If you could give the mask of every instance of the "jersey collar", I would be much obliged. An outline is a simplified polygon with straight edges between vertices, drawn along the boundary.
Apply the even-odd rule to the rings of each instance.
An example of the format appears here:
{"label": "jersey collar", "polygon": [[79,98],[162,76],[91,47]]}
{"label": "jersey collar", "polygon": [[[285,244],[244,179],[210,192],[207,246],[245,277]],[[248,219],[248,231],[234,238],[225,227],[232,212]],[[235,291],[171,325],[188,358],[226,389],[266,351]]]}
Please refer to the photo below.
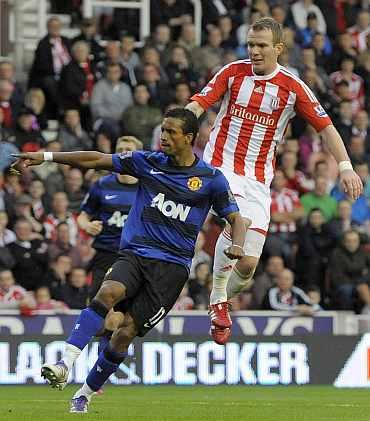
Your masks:
{"label": "jersey collar", "polygon": [[281,66],[277,63],[276,69],[271,73],[267,75],[256,75],[253,71],[253,67],[252,65],[253,79],[256,80],[267,80],[271,79],[277,75],[281,68]]}

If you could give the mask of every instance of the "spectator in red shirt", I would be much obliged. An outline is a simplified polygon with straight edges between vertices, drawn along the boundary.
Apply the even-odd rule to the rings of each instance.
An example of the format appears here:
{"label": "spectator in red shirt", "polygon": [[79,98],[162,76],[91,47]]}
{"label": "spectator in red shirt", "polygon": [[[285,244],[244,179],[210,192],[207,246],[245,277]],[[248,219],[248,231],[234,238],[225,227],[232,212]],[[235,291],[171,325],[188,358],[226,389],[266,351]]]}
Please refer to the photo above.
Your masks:
{"label": "spectator in red shirt", "polygon": [[283,171],[277,169],[272,183],[271,202],[271,222],[269,228],[269,234],[266,239],[265,248],[265,252],[269,255],[274,256],[281,254],[284,258],[288,265],[292,265],[292,258],[293,246],[296,240],[296,222],[300,220],[304,215],[304,210],[298,196],[297,192],[286,187],[287,181]]}
{"label": "spectator in red shirt", "polygon": [[0,309],[15,309],[21,306],[26,304],[30,301],[26,290],[20,286],[16,284],[13,274],[11,270],[4,269],[0,269]]}
{"label": "spectator in red shirt", "polygon": [[312,189],[312,184],[306,177],[303,172],[296,169],[298,160],[297,155],[288,151],[284,152],[281,158],[281,168],[287,180],[286,183],[286,187],[297,192],[300,195],[306,193]]}

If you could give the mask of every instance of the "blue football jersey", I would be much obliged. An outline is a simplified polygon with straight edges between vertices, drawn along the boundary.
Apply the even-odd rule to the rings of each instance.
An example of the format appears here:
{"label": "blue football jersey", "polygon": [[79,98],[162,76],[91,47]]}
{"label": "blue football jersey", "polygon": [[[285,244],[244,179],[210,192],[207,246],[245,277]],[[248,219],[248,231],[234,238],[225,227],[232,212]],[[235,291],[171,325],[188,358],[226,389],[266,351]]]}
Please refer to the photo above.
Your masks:
{"label": "blue football jersey", "polygon": [[100,249],[114,252],[118,252],[119,248],[122,229],[127,219],[128,215],[137,193],[138,183],[132,184],[124,184],[119,182],[116,174],[112,174],[103,177],[93,184],[81,205],[81,209],[93,218],[103,221],[103,228],[100,234],[96,236],[92,246],[96,249]]}
{"label": "blue football jersey", "polygon": [[127,152],[113,155],[113,164],[116,172],[132,175],[140,180],[136,198],[122,233],[120,250],[129,250],[141,256],[181,264],[189,267],[194,253],[195,241],[211,206],[222,217],[239,210],[229,186],[228,182],[222,173],[198,158],[192,166],[182,167],[174,166],[168,156],[162,153],[144,152]]}

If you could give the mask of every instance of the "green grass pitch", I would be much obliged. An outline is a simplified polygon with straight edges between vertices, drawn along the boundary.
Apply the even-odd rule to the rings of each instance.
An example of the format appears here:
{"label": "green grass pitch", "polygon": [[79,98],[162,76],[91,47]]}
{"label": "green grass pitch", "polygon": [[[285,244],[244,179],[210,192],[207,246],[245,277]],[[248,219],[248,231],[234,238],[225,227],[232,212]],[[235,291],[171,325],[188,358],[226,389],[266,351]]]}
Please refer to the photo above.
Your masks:
{"label": "green grass pitch", "polygon": [[86,420],[142,420],[155,421],[178,420],[194,421],[199,420],[278,421],[370,421],[370,402],[368,390],[350,389],[336,389],[330,386],[274,387],[226,386],[203,387],[199,386],[181,387],[177,386],[125,387],[106,387],[103,395],[94,397],[88,414],[68,414],[68,401],[78,386],[70,385],[62,392],[52,390],[45,386],[0,386],[0,421],[46,420],[50,421],[76,418]]}

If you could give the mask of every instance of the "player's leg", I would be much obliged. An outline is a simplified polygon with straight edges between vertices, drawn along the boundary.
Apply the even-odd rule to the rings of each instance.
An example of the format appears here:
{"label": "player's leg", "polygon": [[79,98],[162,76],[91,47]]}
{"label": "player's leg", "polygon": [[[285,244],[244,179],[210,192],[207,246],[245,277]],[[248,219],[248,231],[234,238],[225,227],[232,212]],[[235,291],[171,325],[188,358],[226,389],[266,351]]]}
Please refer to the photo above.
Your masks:
{"label": "player's leg", "polygon": [[162,320],[171,309],[179,296],[188,278],[188,270],[183,266],[139,257],[141,271],[144,281],[140,290],[129,302],[122,327],[115,331],[106,350],[99,354],[98,360],[90,372],[84,385],[74,395],[71,402],[71,412],[86,412],[89,403],[93,394],[101,388],[110,375],[116,371],[126,355],[130,343],[135,336],[143,336]]}
{"label": "player's leg", "polygon": [[[42,376],[48,380],[52,387],[62,390],[66,385],[69,372],[77,358],[78,358],[84,348],[97,333],[102,330],[105,318],[114,305],[128,296],[132,296],[136,293],[140,283],[137,279],[136,262],[130,255],[122,255],[113,266],[111,271],[107,273],[105,280],[102,285],[97,294],[88,307],[82,311],[69,337],[66,342],[66,346],[61,360],[54,364],[45,364],[42,368]],[[126,278],[122,281],[122,273]]]}
{"label": "player's leg", "polygon": [[127,355],[128,348],[132,341],[139,333],[134,320],[129,313],[127,313],[122,325],[115,331],[107,347],[100,353],[96,362],[90,371],[83,386],[75,393],[71,401],[70,413],[86,413],[88,410],[88,406],[92,397],[97,391],[101,389],[104,384],[112,374],[116,372],[119,366],[124,360]]}

